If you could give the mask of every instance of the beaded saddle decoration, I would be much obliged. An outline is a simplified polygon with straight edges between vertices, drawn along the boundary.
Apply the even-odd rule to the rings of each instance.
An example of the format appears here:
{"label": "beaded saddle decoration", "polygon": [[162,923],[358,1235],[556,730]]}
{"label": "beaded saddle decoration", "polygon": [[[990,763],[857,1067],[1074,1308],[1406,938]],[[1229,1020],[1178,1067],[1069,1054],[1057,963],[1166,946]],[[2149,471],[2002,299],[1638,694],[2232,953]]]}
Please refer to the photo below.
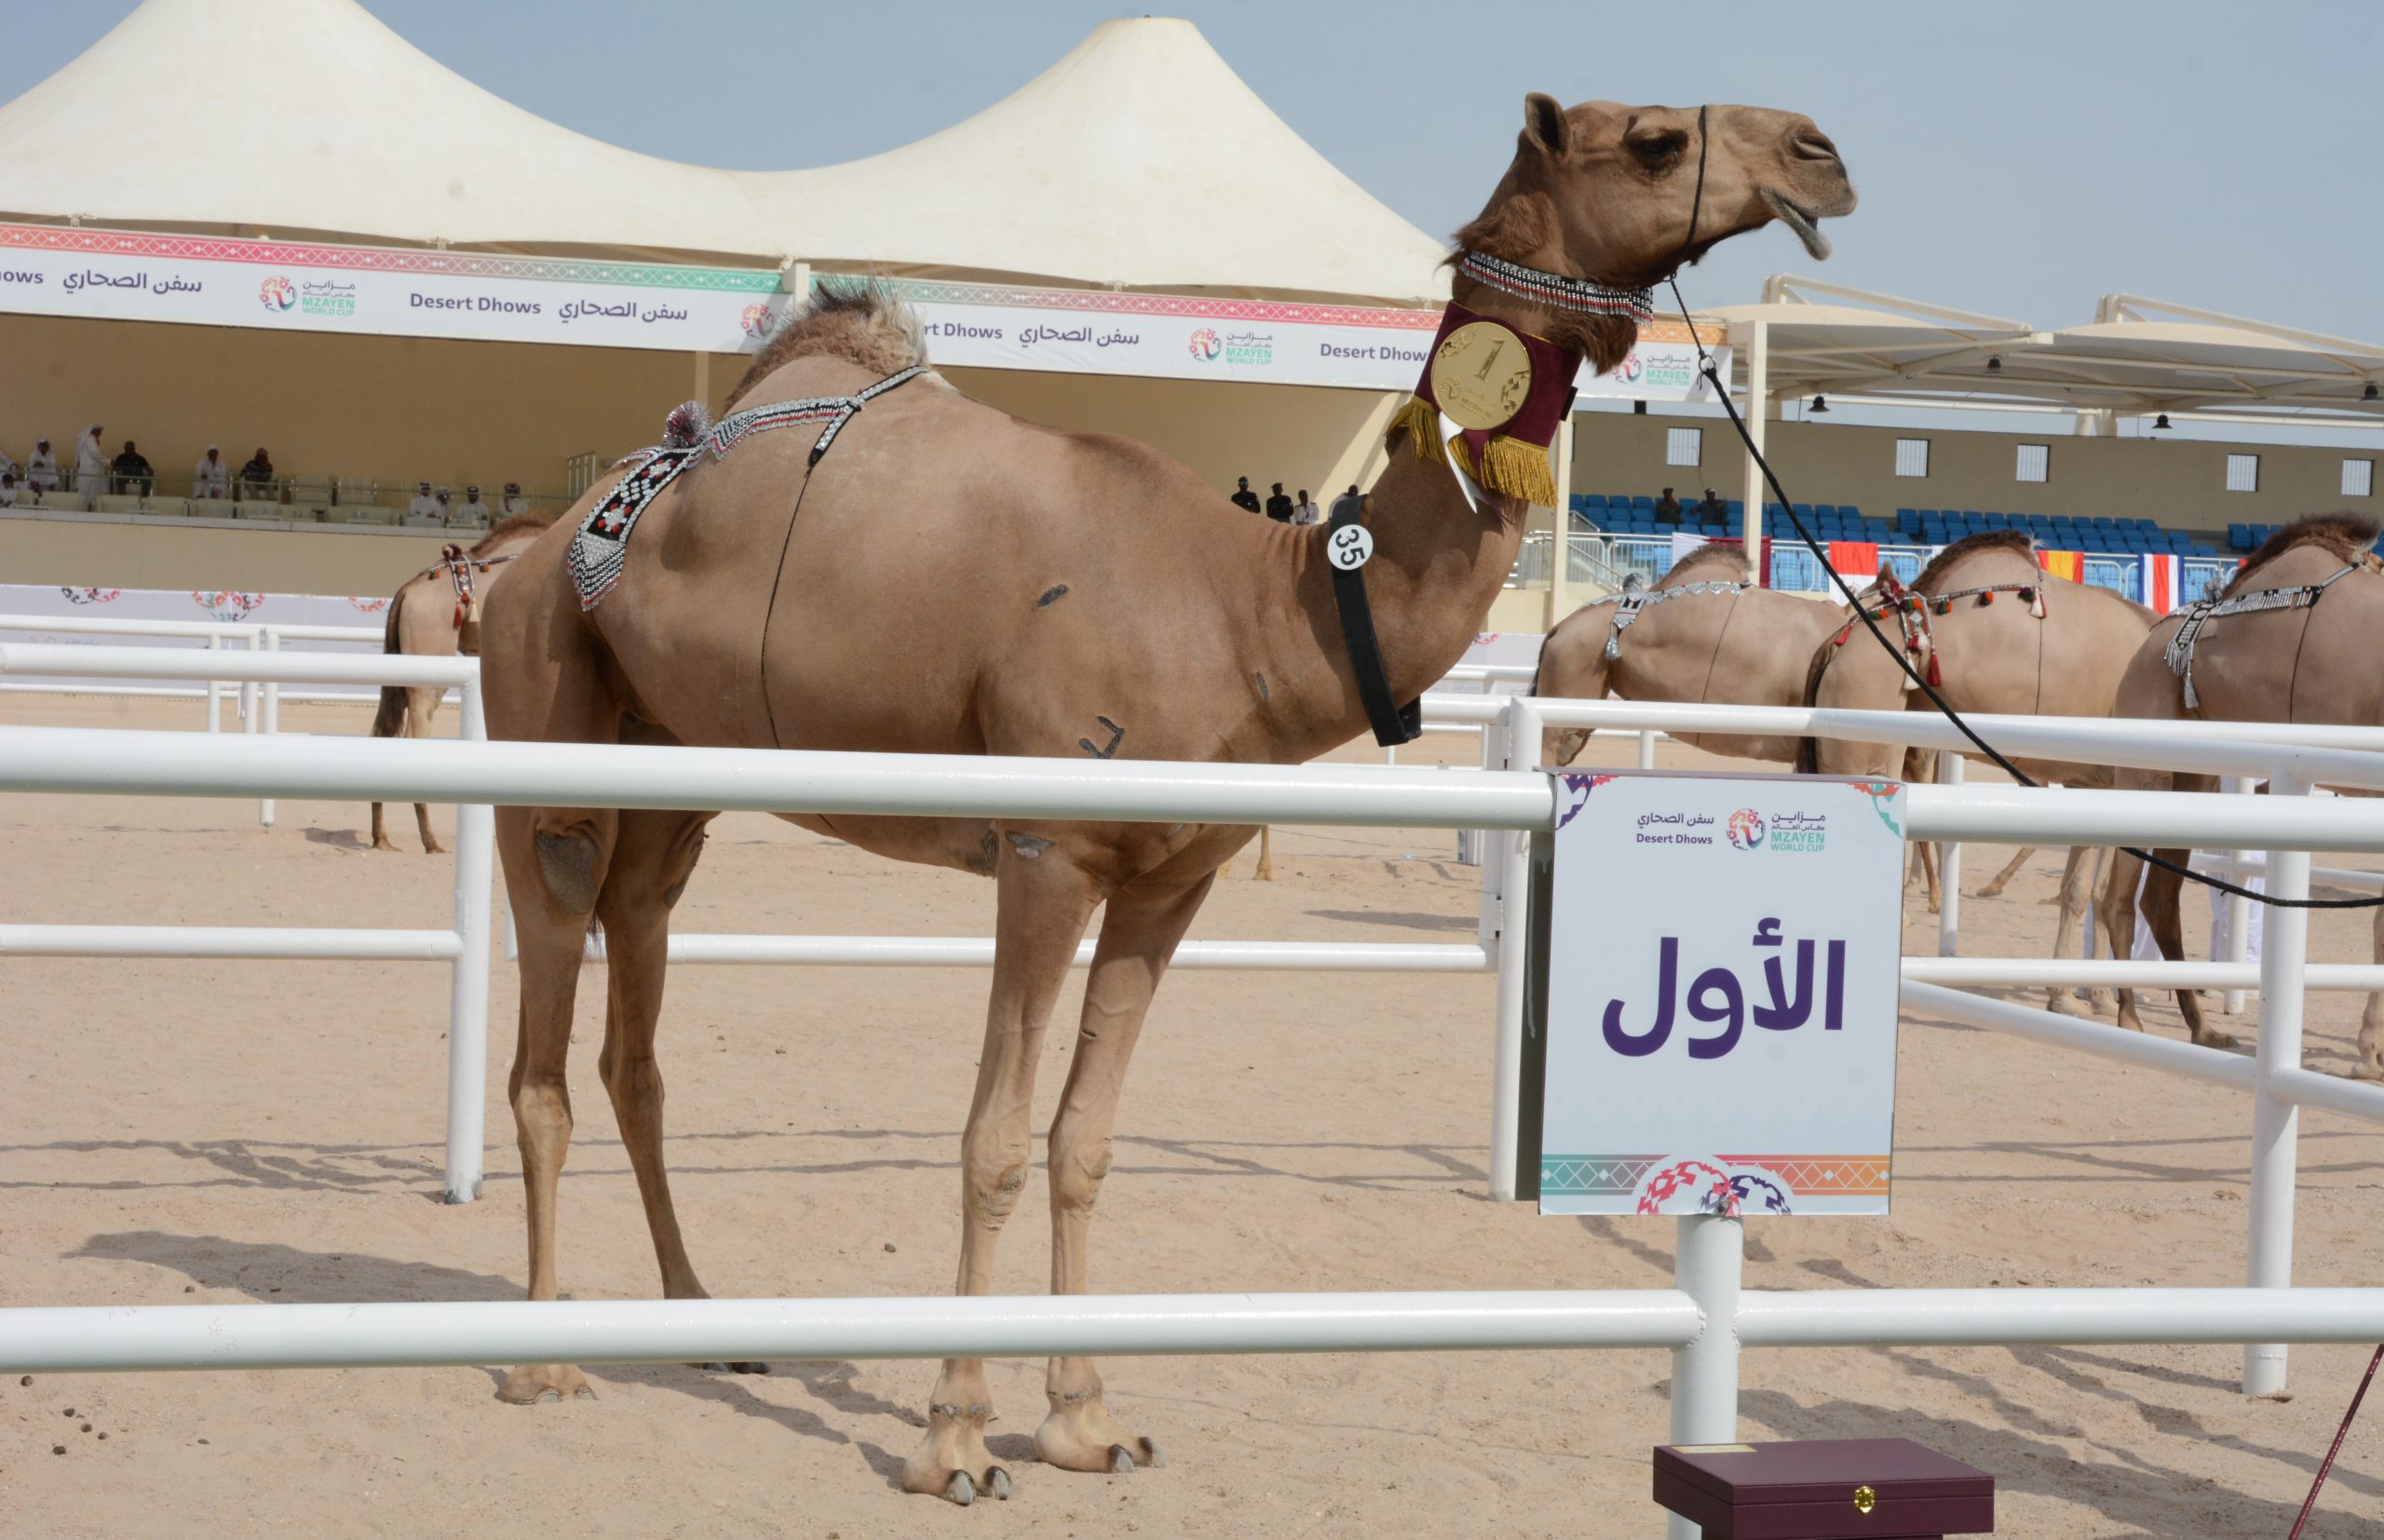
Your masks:
{"label": "beaded saddle decoration", "polygon": [[669,414],[662,445],[638,451],[616,464],[631,467],[583,520],[571,544],[567,563],[583,609],[591,611],[619,584],[628,543],[639,519],[657,495],[708,451],[716,462],[752,433],[801,423],[826,423],[806,461],[806,478],[853,416],[871,400],[927,371],[925,365],[914,365],[849,396],[802,399],[750,408],[709,425],[701,405],[690,400]]}

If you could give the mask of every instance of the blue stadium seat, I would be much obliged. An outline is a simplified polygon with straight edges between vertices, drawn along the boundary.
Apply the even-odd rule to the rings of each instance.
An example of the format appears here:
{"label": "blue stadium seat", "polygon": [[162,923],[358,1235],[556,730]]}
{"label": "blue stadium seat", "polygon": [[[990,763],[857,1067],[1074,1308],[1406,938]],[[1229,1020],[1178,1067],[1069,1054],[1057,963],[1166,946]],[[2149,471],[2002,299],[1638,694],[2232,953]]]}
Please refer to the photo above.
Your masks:
{"label": "blue stadium seat", "polygon": [[2227,527],[2228,547],[2240,551],[2247,551],[2253,547],[2248,526],[2239,522],[2230,522]]}

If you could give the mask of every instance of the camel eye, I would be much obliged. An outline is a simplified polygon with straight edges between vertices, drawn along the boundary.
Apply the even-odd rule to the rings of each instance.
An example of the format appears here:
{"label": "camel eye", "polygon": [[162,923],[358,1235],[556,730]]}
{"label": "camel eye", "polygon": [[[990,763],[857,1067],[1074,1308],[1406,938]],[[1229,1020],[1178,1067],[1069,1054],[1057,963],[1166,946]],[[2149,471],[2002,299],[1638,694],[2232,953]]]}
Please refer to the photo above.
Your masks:
{"label": "camel eye", "polygon": [[1675,157],[1685,149],[1687,136],[1685,132],[1673,131],[1646,137],[1632,142],[1631,149],[1649,167],[1658,167]]}

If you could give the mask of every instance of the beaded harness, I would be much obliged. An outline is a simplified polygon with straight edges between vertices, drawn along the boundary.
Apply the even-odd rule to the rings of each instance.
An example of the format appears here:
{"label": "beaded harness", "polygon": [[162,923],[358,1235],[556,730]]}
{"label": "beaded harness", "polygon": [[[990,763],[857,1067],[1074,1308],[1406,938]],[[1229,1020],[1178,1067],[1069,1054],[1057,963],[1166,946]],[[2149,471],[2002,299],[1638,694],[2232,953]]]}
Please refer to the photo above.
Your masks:
{"label": "beaded harness", "polygon": [[2313,606],[2331,585],[2358,569],[2361,564],[2353,561],[2319,582],[2297,587],[2247,591],[2226,598],[2203,598],[2186,608],[2182,623],[2164,649],[2163,660],[2183,683],[2183,705],[2188,709],[2197,709],[2200,704],[2192,674],[2193,655],[2201,634],[2211,620],[2237,615],[2285,609],[2305,609]]}
{"label": "beaded harness", "polygon": [[709,425],[699,404],[687,402],[669,414],[663,444],[635,452],[616,465],[630,467],[605,497],[586,516],[571,542],[567,561],[583,610],[593,610],[619,583],[629,539],[639,519],[658,494],[709,451],[716,462],[751,434],[800,423],[826,423],[806,459],[806,479],[850,420],[871,400],[928,371],[926,365],[914,365],[888,376],[853,395],[803,399],[752,407]]}
{"label": "beaded harness", "polygon": [[[2043,585],[2036,583],[2002,583],[1933,594],[1920,594],[1905,587],[1892,573],[1882,570],[1876,582],[1881,602],[1864,609],[1874,618],[1892,614],[1900,624],[1905,648],[1932,688],[1944,683],[1930,616],[1948,615],[1958,599],[1976,599],[1981,608],[1991,603],[1998,593],[2012,592],[2028,604],[2031,616],[2042,621],[2046,615]],[[1833,647],[1843,647],[1858,621],[1850,619],[1833,639]],[[1904,674],[1903,687],[1907,693],[1919,688],[1912,674]]]}
{"label": "beaded harness", "polygon": [[1583,610],[1608,604],[1616,606],[1603,655],[1609,660],[1619,658],[1621,634],[1650,606],[1674,598],[1708,594],[1735,594],[1746,588],[1743,584],[1719,580],[1707,580],[1657,589],[1636,588],[1604,596],[1582,606]]}
{"label": "beaded harness", "polygon": [[[1654,315],[1652,290],[1646,288],[1624,289],[1535,269],[1483,252],[1469,250],[1462,253],[1456,265],[1460,273],[1500,292],[1558,310],[1607,315],[1625,315],[1644,324]],[[1693,210],[1691,235],[1695,234]]]}

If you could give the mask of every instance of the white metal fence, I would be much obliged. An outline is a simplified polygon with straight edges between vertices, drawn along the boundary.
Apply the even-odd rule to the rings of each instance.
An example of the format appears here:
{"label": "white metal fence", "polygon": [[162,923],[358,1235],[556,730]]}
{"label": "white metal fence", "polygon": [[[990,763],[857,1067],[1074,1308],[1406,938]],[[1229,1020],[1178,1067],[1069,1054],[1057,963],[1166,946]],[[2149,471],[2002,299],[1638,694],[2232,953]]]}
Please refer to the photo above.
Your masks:
{"label": "white metal fence", "polygon": [[[2384,1340],[2384,1290],[2290,1289],[2292,1198],[2299,1111],[2305,1106],[2384,1123],[2384,1089],[2309,1072],[2299,1058],[2307,939],[2306,911],[2271,912],[2261,962],[2259,1048],[2253,1060],[1963,993],[1907,972],[1907,1003],[1948,1018],[2251,1093],[2255,1162],[2245,1289],[1741,1292],[1741,1222],[1714,1215],[1680,1219],[1674,1290],[1619,1292],[846,1301],[549,1303],[0,1310],[0,1365],[48,1370],[798,1357],[1376,1350],[1576,1345],[1668,1346],[1675,1352],[1673,1440],[1732,1439],[1741,1345],[2246,1341],[2246,1390],[2282,1390],[2287,1343]],[[1556,802],[1548,777],[1521,769],[1189,764],[506,743],[218,736],[0,727],[0,791],[455,801],[459,816],[448,1192],[479,1170],[483,1090],[491,804],[670,807],[833,814],[1467,828],[1499,831],[1493,934],[1502,941],[1523,924],[1523,836],[1551,828]],[[2313,783],[2384,790],[2384,760],[2363,729],[1973,719],[1992,740],[2026,756],[2269,777],[2271,797],[1918,785],[1908,793],[1908,838],[2052,844],[2134,843],[2260,849],[2274,895],[2306,896],[2311,849],[2384,852],[2384,803],[2309,799]],[[1922,715],[1514,699],[1467,706],[1490,712],[1502,760],[1528,765],[1547,726],[1810,733],[1857,741],[1955,749],[1950,725]],[[1492,1186],[1511,1195],[1521,1050],[1523,948],[1498,945]],[[58,935],[102,927],[6,927],[0,940],[57,954],[224,954],[197,936]],[[227,932],[246,956],[346,956],[338,933]],[[2174,969],[2227,966],[2126,964],[2128,981],[2183,982]],[[409,669],[426,660],[345,658],[312,667]],[[287,655],[239,660],[259,676],[297,664]],[[462,679],[467,723],[479,724],[476,680]],[[423,945],[444,957],[447,934]]]}

